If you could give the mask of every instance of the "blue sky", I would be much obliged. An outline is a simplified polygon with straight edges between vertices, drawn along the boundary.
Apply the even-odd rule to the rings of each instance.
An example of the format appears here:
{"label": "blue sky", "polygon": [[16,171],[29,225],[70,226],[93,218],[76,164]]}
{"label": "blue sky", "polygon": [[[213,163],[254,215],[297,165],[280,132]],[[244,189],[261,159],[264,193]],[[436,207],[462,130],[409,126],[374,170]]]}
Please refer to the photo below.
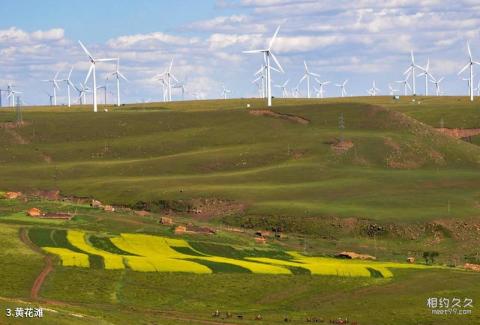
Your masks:
{"label": "blue sky", "polygon": [[[446,76],[442,86],[446,94],[462,94],[466,92],[466,84],[456,74],[466,62],[466,40],[470,41],[475,56],[480,60],[480,4],[472,0],[449,1],[429,0],[393,0],[380,2],[371,0],[346,1],[342,0],[228,0],[138,1],[116,0],[88,1],[19,0],[2,3],[0,15],[0,89],[13,82],[23,93],[24,100],[30,104],[44,104],[48,102],[49,85],[39,80],[50,78],[59,70],[61,77],[68,73],[70,66],[74,66],[73,80],[77,84],[83,80],[88,69],[88,61],[76,42],[80,38],[96,56],[113,56],[121,58],[121,69],[130,81],[122,86],[123,98],[130,103],[147,99],[154,101],[162,99],[161,85],[152,78],[165,69],[172,57],[175,61],[173,72],[187,87],[187,97],[198,96],[205,98],[220,97],[222,84],[232,90],[232,97],[257,96],[257,91],[251,82],[262,61],[260,56],[241,54],[243,50],[265,46],[279,23],[282,27],[274,49],[286,73],[273,75],[274,83],[282,83],[289,78],[289,87],[294,87],[303,74],[303,60],[307,60],[312,71],[322,75],[321,79],[338,83],[348,78],[348,93],[354,95],[364,95],[374,79],[383,94],[388,94],[388,83],[401,79],[403,71],[408,67],[410,49],[415,51],[418,64],[424,65],[428,57],[431,62],[431,73],[438,78]],[[102,81],[114,68],[104,63],[99,69],[99,77]],[[339,90],[331,85],[325,89],[327,96],[338,96]],[[64,86],[59,92],[59,102],[65,102]],[[419,94],[424,92],[423,81],[417,79]],[[181,98],[177,91],[173,97]],[[274,95],[281,95],[276,88]],[[303,85],[301,93],[307,93]]]}

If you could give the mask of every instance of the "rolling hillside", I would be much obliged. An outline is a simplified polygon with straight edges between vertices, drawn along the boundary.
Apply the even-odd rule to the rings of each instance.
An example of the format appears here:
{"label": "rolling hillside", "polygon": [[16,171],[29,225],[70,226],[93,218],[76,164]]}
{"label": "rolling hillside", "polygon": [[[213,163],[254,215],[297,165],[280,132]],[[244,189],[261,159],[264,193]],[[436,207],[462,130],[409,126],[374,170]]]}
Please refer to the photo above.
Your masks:
{"label": "rolling hillside", "polygon": [[[110,203],[132,205],[140,201],[149,202],[168,200],[188,202],[193,199],[212,198],[244,204],[243,214],[255,216],[324,216],[357,217],[381,220],[422,220],[440,217],[466,217],[478,214],[479,192],[475,185],[479,180],[480,147],[443,135],[407,115],[426,121],[433,120],[427,113],[439,115],[433,108],[434,98],[424,111],[410,109],[406,103],[394,110],[392,100],[383,97],[370,104],[347,101],[292,100],[278,103],[273,110],[276,115],[259,111],[261,103],[256,100],[206,101],[195,105],[191,103],[151,104],[112,109],[107,113],[93,114],[85,108],[75,108],[69,111],[65,108],[26,109],[23,114],[25,127],[1,130],[0,151],[2,187],[9,189],[59,189],[65,194],[94,197]],[[14,117],[13,111],[1,111],[0,119],[6,122]],[[252,109],[246,109],[246,102],[252,102]],[[345,128],[340,129],[342,115]]]}

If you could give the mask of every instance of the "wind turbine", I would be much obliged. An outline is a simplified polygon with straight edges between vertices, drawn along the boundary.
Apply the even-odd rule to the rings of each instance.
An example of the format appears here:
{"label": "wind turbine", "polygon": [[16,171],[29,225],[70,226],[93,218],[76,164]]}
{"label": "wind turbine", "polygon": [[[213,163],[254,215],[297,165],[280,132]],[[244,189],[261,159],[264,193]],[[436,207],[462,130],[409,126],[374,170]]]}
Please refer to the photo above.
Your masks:
{"label": "wind turbine", "polygon": [[346,88],[345,87],[348,82],[348,79],[347,79],[341,84],[335,84],[335,86],[339,87],[341,90],[341,97],[345,97],[347,94]]}
{"label": "wind turbine", "polygon": [[225,101],[227,98],[228,93],[229,93],[232,91],[228,89],[224,86],[223,85],[222,96],[223,94]]}
{"label": "wind turbine", "polygon": [[272,51],[272,47],[274,43],[280,28],[280,26],[278,26],[271,40],[270,39],[269,45],[267,49],[259,50],[255,50],[245,51],[242,53],[263,53],[264,57],[264,61],[266,66],[266,81],[265,79],[266,87],[267,104],[269,107],[272,105],[271,72],[271,66],[270,57],[274,61],[280,71],[283,73],[283,69],[275,56]]}
{"label": "wind turbine", "polygon": [[154,79],[161,82],[162,86],[163,103],[168,101],[167,98],[168,97],[167,90],[167,84],[164,77],[159,75],[158,75],[154,77]]}
{"label": "wind turbine", "polygon": [[424,69],[420,67],[420,68],[423,72],[417,76],[419,77],[424,76],[425,78],[425,96],[428,96],[428,88],[429,77],[433,77],[432,76],[429,72],[429,68],[430,64],[429,58],[427,59],[427,63]]}
{"label": "wind turbine", "polygon": [[57,80],[57,79],[59,72],[57,72],[54,77],[55,78],[51,79],[41,80],[44,82],[51,82],[53,87],[53,106],[55,106],[57,105],[56,96],[56,90],[59,89],[58,83],[57,82],[62,80]]}
{"label": "wind turbine", "polygon": [[319,88],[317,92],[317,97],[320,96],[320,98],[324,98],[324,86],[325,86],[331,83],[330,81],[325,81],[321,82],[318,78],[315,78],[315,81],[319,84]]}
{"label": "wind turbine", "polygon": [[93,104],[94,112],[98,112],[97,103],[97,95],[96,74],[96,63],[101,62],[118,61],[118,58],[106,58],[100,59],[93,57],[93,56],[87,49],[83,44],[81,41],[78,41],[80,45],[89,58],[89,59],[91,63],[88,73],[84,82],[84,84],[86,84],[91,74],[93,77]]}
{"label": "wind turbine", "polygon": [[49,100],[50,106],[53,106],[53,97],[55,97],[48,92],[46,90],[45,93],[49,96]]}
{"label": "wind turbine", "polygon": [[282,96],[283,98],[287,98],[288,96],[288,92],[286,87],[289,82],[289,80],[285,81],[282,85],[275,85],[275,87],[280,88],[282,91]]}
{"label": "wind turbine", "polygon": [[299,87],[303,81],[306,80],[307,80],[307,98],[310,98],[310,77],[319,77],[321,76],[317,74],[309,71],[306,61],[304,61],[305,72],[303,76],[300,80],[298,84]]}
{"label": "wind turbine", "polygon": [[68,75],[66,79],[59,80],[62,82],[65,82],[67,87],[68,106],[69,107],[71,107],[71,91],[70,87],[76,88],[75,87],[71,81],[71,75],[73,70],[73,66],[72,66]]}
{"label": "wind turbine", "polygon": [[114,73],[112,73],[112,76],[114,76],[116,80],[117,96],[117,104],[118,108],[121,104],[120,99],[120,79],[125,79],[123,80],[128,81],[128,79],[120,72],[119,67],[119,59],[117,60],[116,69]]}
{"label": "wind turbine", "polygon": [[292,88],[291,94],[292,92],[292,97],[297,98],[299,97],[299,88],[298,87]]}
{"label": "wind turbine", "polygon": [[175,84],[172,88],[179,89],[181,89],[182,95],[182,100],[185,100],[185,92],[186,92],[184,83],[179,83]]}
{"label": "wind turbine", "polygon": [[172,101],[172,79],[177,83],[179,82],[178,81],[174,75],[172,73],[173,61],[173,57],[168,68],[165,72],[164,72],[156,76],[159,80],[163,80],[162,82],[165,84],[166,96],[167,101]]}
{"label": "wind turbine", "polygon": [[433,75],[431,75],[431,80],[430,80],[435,86],[436,92],[436,96],[439,96],[440,94],[440,84],[444,79],[444,77],[442,77],[439,79],[438,80],[433,77]]}
{"label": "wind turbine", "polygon": [[376,87],[375,81],[374,79],[372,86],[373,87],[369,89],[368,92],[371,96],[375,96],[377,95],[377,91],[380,91],[380,89]]}
{"label": "wind turbine", "polygon": [[[394,89],[390,83],[388,84],[389,90],[389,94],[392,96],[394,96],[396,92],[400,91],[398,89]],[[406,93],[406,90],[405,91]]]}
{"label": "wind turbine", "polygon": [[14,90],[12,85],[8,85],[8,92],[7,99],[10,98],[11,103],[11,107],[15,107],[15,104],[16,94],[20,94],[23,92],[16,91]]}
{"label": "wind turbine", "polygon": [[411,73],[412,79],[412,86],[411,91],[412,89],[412,95],[416,96],[416,80],[415,69],[417,68],[422,69],[422,68],[415,64],[413,49],[411,52],[411,61],[410,65],[406,71],[405,70],[404,75],[407,75]]}
{"label": "wind turbine", "polygon": [[407,88],[411,90],[411,87],[409,83],[408,82],[409,75],[407,75],[404,80],[399,81],[395,81],[395,83],[398,83],[403,85],[404,91],[404,96],[407,96]]}
{"label": "wind turbine", "polygon": [[108,89],[107,90],[108,75],[105,79],[104,85],[102,86],[98,86],[97,89],[103,89],[104,91],[104,103],[105,107],[107,104],[107,91]]}
{"label": "wind turbine", "polygon": [[475,65],[479,65],[480,63],[476,61],[474,61],[472,55],[470,47],[469,42],[467,42],[467,48],[469,56],[469,62],[462,68],[458,74],[459,75],[464,72],[467,68],[470,68],[470,76],[469,87],[470,95],[470,99],[472,102],[474,98],[473,85],[474,80],[472,79],[474,78],[473,71],[473,66]]}
{"label": "wind turbine", "polygon": [[76,90],[77,90],[79,94],[79,98],[78,98],[80,105],[86,104],[86,94],[87,92],[91,92],[90,88],[89,88],[84,84],[80,83],[78,88],[74,86]]}

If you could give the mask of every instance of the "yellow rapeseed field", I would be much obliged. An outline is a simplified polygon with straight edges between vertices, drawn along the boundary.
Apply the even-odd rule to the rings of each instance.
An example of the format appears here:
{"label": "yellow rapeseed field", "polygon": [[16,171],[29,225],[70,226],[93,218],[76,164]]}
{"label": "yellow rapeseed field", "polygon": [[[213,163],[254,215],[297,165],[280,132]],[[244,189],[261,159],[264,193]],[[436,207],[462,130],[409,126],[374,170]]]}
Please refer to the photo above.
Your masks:
{"label": "yellow rapeseed field", "polygon": [[[291,256],[292,260],[281,260],[270,258],[260,258],[252,257],[245,260],[225,257],[202,255],[194,256],[179,252],[171,247],[182,247],[194,250],[187,241],[180,239],[174,239],[152,235],[123,233],[119,236],[111,238],[111,242],[120,249],[134,255],[118,255],[95,248],[86,241],[86,232],[69,230],[66,237],[72,245],[87,253],[102,256],[105,262],[105,269],[123,269],[126,265],[133,270],[141,272],[183,272],[203,274],[213,273],[209,267],[191,260],[230,264],[247,269],[253,273],[270,274],[292,274],[291,267],[300,267],[310,271],[314,275],[324,275],[350,277],[372,277],[371,271],[375,271],[383,277],[388,278],[393,276],[391,268],[425,268],[425,266],[409,264],[358,260],[341,260],[333,258],[305,256],[296,252],[288,252]],[[61,248],[43,247],[48,252],[59,255],[64,266],[72,266],[89,267],[88,255]]]}
{"label": "yellow rapeseed field", "polygon": [[59,256],[61,260],[63,266],[89,267],[90,266],[88,256],[87,254],[80,253],[69,250],[69,249],[53,247],[43,247],[42,249],[49,253],[51,253]]}
{"label": "yellow rapeseed field", "polygon": [[74,246],[78,248],[87,253],[102,256],[104,260],[104,264],[106,269],[124,269],[125,267],[123,261],[123,256],[107,252],[96,248],[90,245],[86,242],[85,237],[86,236],[85,232],[80,231],[68,230],[67,234],[67,238],[70,243]]}

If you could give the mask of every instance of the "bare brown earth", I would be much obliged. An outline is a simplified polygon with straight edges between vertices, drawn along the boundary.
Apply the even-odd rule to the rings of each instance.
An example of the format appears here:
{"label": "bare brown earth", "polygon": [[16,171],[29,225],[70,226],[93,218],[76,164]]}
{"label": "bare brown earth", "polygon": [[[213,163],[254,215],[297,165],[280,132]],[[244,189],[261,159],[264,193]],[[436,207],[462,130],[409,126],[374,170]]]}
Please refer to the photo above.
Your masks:
{"label": "bare brown earth", "polygon": [[18,144],[27,144],[29,143],[28,140],[24,139],[18,132],[16,132],[14,128],[4,128],[5,132],[9,135],[10,135],[13,141],[13,143]]}
{"label": "bare brown earth", "polygon": [[455,138],[465,138],[473,136],[480,135],[480,128],[468,129],[458,129],[440,128],[436,128],[437,131]]}
{"label": "bare brown earth", "polygon": [[275,112],[271,110],[263,109],[259,110],[249,110],[249,114],[256,116],[267,116],[284,119],[287,120],[297,123],[305,125],[310,123],[310,121],[309,120],[299,116],[287,114],[283,114]]}
{"label": "bare brown earth", "polygon": [[195,199],[191,202],[193,207],[192,211],[190,211],[193,215],[192,216],[197,219],[204,220],[208,220],[217,217],[222,217],[228,215],[239,213],[243,212],[246,208],[245,204],[238,202],[226,200],[222,200],[213,198],[208,198],[204,199]]}
{"label": "bare brown earth", "polygon": [[337,154],[341,154],[346,152],[351,149],[354,145],[352,141],[346,140],[342,140],[344,141],[339,141],[332,144],[331,147],[333,151]]}

